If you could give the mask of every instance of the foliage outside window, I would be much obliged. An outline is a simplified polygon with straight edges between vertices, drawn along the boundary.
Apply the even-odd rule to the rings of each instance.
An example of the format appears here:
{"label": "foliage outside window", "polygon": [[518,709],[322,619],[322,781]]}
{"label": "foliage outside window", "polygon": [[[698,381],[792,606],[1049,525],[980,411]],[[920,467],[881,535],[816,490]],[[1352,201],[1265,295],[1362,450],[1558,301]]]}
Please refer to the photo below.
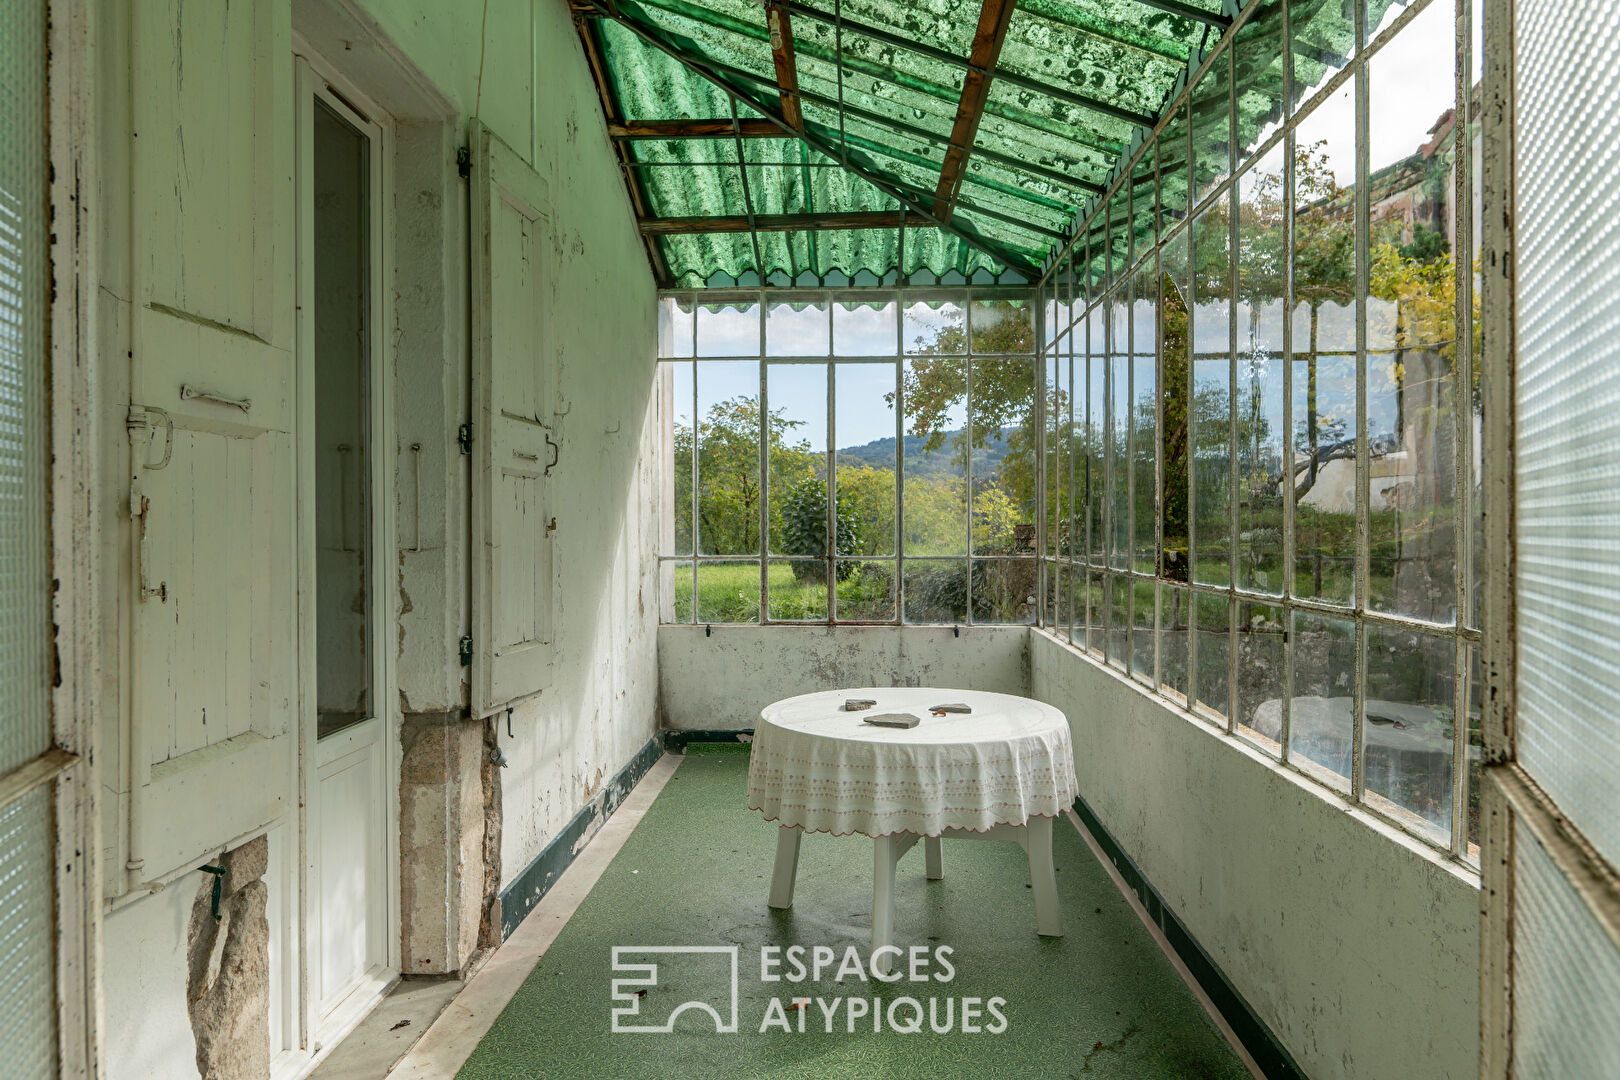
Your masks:
{"label": "foliage outside window", "polygon": [[1457,70],[1478,87],[1477,8],[1473,0],[1345,5],[1309,0],[1251,2],[1088,217],[1040,285],[1046,489],[1042,625],[1211,723],[1456,856],[1477,863],[1479,731],[1477,557],[1480,468],[1474,162],[1477,92],[1459,102]]}
{"label": "foliage outside window", "polygon": [[1035,327],[1029,289],[867,289],[859,295],[762,290],[668,294],[660,300],[661,368],[667,419],[662,618],[676,623],[1033,623],[1036,619],[1036,494],[1040,471]]}

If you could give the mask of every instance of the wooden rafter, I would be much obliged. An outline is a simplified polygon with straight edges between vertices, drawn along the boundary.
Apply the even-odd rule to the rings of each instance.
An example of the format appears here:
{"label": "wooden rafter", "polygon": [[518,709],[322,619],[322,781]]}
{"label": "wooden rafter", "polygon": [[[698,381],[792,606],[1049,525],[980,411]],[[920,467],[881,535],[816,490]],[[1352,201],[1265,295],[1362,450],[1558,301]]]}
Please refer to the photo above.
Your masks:
{"label": "wooden rafter", "polygon": [[755,214],[751,219],[746,215],[649,218],[638,221],[640,229],[644,235],[685,235],[748,232],[752,229],[763,232],[845,230],[873,228],[898,228],[901,220],[901,210],[884,211],[827,212],[767,215]]}
{"label": "wooden rafter", "polygon": [[745,139],[774,138],[790,138],[788,134],[769,121],[754,119],[741,119],[735,132],[730,118],[705,118],[699,119],[655,120],[624,120],[608,123],[609,135],[616,140],[671,140],[732,138],[736,133]]}
{"label": "wooden rafter", "polygon": [[949,222],[988,98],[991,82],[1015,7],[1015,0],[983,0],[980,17],[969,60],[970,66],[964,78],[959,105],[934,198],[934,215]]}
{"label": "wooden rafter", "polygon": [[[601,50],[595,20],[576,15],[575,24],[599,98],[604,116],[610,127],[621,120],[620,110]],[[613,145],[634,211],[638,218],[648,216],[650,208],[637,171],[626,167],[631,160],[628,149],[616,140]],[[661,287],[672,283],[666,260],[656,238],[644,236],[650,265],[656,281]]]}
{"label": "wooden rafter", "polygon": [[785,5],[767,0],[766,13],[783,117],[796,130],[803,131],[803,119],[799,93],[795,51],[789,12]]}

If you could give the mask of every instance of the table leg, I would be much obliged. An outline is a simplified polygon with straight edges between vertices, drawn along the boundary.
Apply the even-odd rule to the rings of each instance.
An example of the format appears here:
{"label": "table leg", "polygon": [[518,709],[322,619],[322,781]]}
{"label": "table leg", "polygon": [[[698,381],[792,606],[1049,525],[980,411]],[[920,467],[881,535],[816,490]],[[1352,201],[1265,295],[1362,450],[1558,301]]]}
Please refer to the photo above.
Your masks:
{"label": "table leg", "polygon": [[784,909],[791,908],[793,897],[802,830],[797,827],[781,826],[779,830],[777,848],[768,904],[770,908]]}
{"label": "table leg", "polygon": [[926,875],[928,880],[939,880],[943,879],[941,841],[940,837],[927,837],[925,841]]}
{"label": "table leg", "polygon": [[1028,820],[1026,846],[1036,914],[1037,933],[1041,936],[1063,936],[1062,922],[1056,885],[1052,851],[1054,818],[1048,817],[1033,817]]}
{"label": "table leg", "polygon": [[895,836],[880,836],[874,840],[874,877],[872,939],[870,960],[875,973],[887,975],[892,965],[892,955],[886,952],[881,956],[876,955],[878,949],[893,944],[894,893],[897,857]]}

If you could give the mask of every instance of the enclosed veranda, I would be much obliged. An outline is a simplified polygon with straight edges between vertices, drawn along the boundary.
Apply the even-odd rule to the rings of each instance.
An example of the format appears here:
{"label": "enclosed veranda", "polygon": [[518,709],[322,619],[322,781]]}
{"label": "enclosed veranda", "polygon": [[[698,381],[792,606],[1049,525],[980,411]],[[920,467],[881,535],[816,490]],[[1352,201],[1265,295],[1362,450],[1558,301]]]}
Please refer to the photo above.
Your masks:
{"label": "enclosed veranda", "polygon": [[1010,1077],[1610,1080],[1620,1074],[1620,529],[1614,127],[1620,25],[1606,0],[295,0],[3,0],[0,53],[0,1075],[124,1079]]}

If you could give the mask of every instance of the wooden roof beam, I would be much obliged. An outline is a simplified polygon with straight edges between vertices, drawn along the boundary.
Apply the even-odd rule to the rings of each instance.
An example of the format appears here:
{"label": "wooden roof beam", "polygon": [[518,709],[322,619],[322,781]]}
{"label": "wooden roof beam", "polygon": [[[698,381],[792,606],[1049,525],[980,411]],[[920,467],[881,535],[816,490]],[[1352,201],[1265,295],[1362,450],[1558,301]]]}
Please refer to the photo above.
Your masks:
{"label": "wooden roof beam", "polygon": [[767,120],[741,118],[736,131],[730,118],[703,118],[698,119],[648,120],[626,120],[608,123],[609,136],[616,140],[656,140],[731,139],[737,134],[746,139],[773,138],[791,138],[792,136]]}
{"label": "wooden roof beam", "polygon": [[[644,235],[686,235],[748,232],[752,229],[763,232],[847,230],[874,228],[897,228],[900,224],[902,210],[757,215],[750,218],[744,215],[659,218],[644,218],[639,221],[639,228]],[[912,222],[910,227],[917,227],[918,223]]]}
{"label": "wooden roof beam", "polygon": [[788,8],[774,0],[766,0],[766,14],[783,118],[795,129],[802,132],[804,126],[799,93],[795,51]]}
{"label": "wooden roof beam", "polygon": [[934,215],[944,221],[949,221],[976,137],[1001,49],[1005,40],[1016,0],[983,0],[980,16],[969,59],[970,66],[964,78],[959,105],[934,198]]}

